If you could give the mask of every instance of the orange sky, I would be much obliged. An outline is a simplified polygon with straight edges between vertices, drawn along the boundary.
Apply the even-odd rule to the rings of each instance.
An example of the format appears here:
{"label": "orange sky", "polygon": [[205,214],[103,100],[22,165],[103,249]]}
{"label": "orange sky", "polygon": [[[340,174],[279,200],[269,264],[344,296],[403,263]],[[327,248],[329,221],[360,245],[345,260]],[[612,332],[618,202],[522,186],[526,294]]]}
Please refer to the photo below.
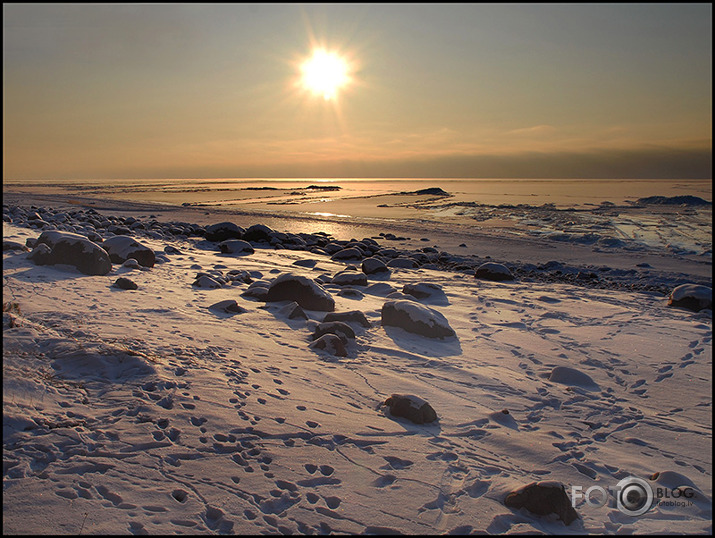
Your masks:
{"label": "orange sky", "polygon": [[[711,83],[712,8],[711,4],[563,5],[400,4],[390,5],[171,5],[3,4],[4,179],[270,177],[711,177],[712,120]],[[329,101],[299,89],[300,64],[319,44],[347,59],[353,81]]]}

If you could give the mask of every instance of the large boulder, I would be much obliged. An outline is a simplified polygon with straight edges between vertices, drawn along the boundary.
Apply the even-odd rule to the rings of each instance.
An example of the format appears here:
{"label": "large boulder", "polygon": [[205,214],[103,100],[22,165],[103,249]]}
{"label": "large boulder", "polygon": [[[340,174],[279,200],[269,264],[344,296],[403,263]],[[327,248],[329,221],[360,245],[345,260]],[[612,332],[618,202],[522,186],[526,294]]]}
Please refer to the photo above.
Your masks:
{"label": "large boulder", "polygon": [[128,258],[135,258],[139,264],[145,267],[153,267],[155,263],[156,259],[154,251],[150,248],[139,243],[131,237],[126,235],[117,235],[107,239],[102,244],[102,248],[108,252],[111,262],[120,264],[125,262]]}
{"label": "large boulder", "polygon": [[536,515],[547,515],[554,512],[567,526],[579,517],[571,502],[563,484],[553,481],[542,481],[528,484],[509,493],[504,500],[505,506],[513,508],[525,508]]}
{"label": "large boulder", "polygon": [[409,332],[432,338],[454,337],[456,334],[442,314],[430,308],[409,300],[391,300],[384,303],[381,311],[382,325],[399,327]]}
{"label": "large boulder", "polygon": [[432,422],[437,419],[436,413],[429,403],[422,399],[414,395],[392,394],[384,403],[390,410],[392,416],[406,418],[412,422],[418,424],[422,424]]}
{"label": "large boulder", "polygon": [[210,241],[218,242],[230,239],[241,239],[244,233],[244,229],[231,222],[222,222],[210,225],[205,228],[205,238]]}
{"label": "large boulder", "polygon": [[314,281],[306,277],[289,273],[284,273],[271,282],[265,298],[266,302],[273,302],[286,300],[296,302],[302,307],[308,310],[326,311],[330,312],[334,311],[335,306],[335,302],[333,298],[325,288]]}
{"label": "large boulder", "polygon": [[712,309],[712,288],[706,286],[691,284],[684,284],[674,288],[669,297],[668,306],[685,308],[697,312],[704,309]]}
{"label": "large boulder", "polygon": [[480,279],[494,281],[508,281],[515,280],[510,270],[505,266],[501,264],[492,262],[488,262],[481,265],[476,269],[475,278]]}
{"label": "large boulder", "polygon": [[46,244],[51,250],[50,254],[41,257],[46,265],[67,264],[74,266],[81,272],[88,275],[106,275],[112,270],[112,263],[107,252],[102,248],[85,237],[81,235],[68,232],[54,231],[44,231],[38,239],[37,244]]}

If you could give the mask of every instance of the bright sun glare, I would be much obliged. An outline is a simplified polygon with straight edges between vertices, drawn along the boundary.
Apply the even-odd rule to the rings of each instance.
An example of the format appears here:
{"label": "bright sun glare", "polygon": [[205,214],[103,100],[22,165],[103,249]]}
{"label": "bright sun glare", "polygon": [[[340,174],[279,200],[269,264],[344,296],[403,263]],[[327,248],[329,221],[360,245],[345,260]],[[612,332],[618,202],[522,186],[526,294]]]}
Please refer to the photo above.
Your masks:
{"label": "bright sun glare", "polygon": [[345,60],[333,53],[326,52],[325,50],[316,50],[311,58],[304,62],[301,68],[303,85],[309,90],[315,94],[322,95],[326,101],[336,97],[337,91],[349,82],[348,70],[348,66]]}

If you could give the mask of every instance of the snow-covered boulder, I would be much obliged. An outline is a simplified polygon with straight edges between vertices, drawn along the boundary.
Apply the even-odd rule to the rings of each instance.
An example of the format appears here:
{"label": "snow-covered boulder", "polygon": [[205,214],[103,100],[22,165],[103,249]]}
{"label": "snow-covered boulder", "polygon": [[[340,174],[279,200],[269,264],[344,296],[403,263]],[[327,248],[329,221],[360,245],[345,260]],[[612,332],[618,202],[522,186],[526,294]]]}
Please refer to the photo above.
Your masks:
{"label": "snow-covered boulder", "polygon": [[345,271],[337,274],[332,278],[331,283],[340,286],[352,286],[356,285],[361,286],[367,286],[368,282],[367,277],[364,273],[360,272],[352,271]]}
{"label": "snow-covered boulder", "polygon": [[334,311],[335,305],[335,301],[327,290],[316,282],[306,277],[289,273],[284,273],[271,282],[265,298],[266,302],[284,301],[284,300],[297,302],[300,306],[307,310]]}
{"label": "snow-covered boulder", "polygon": [[437,419],[436,413],[430,404],[426,401],[414,395],[392,394],[384,403],[390,410],[391,416],[406,418],[412,422],[418,424],[430,423]]}
{"label": "snow-covered boulder", "polygon": [[594,390],[598,390],[599,388],[598,384],[587,374],[579,370],[570,367],[560,366],[556,366],[552,371],[549,377],[549,381],[555,382],[572,386],[579,386],[583,388]]}
{"label": "snow-covered boulder", "polygon": [[674,288],[669,297],[668,306],[685,308],[697,312],[704,309],[712,309],[712,288],[706,286],[691,284],[684,284]]}
{"label": "snow-covered boulder", "polygon": [[337,335],[328,332],[308,345],[312,349],[319,349],[333,355],[343,357],[348,355],[343,342]]}
{"label": "snow-covered boulder", "polygon": [[381,311],[382,325],[399,327],[409,332],[432,338],[452,337],[456,334],[449,324],[446,318],[439,312],[410,300],[391,300],[384,303]]}
{"label": "snow-covered boulder", "polygon": [[255,251],[252,245],[245,240],[237,239],[229,239],[219,243],[218,246],[221,252],[225,254],[253,254]]}
{"label": "snow-covered boulder", "polygon": [[406,284],[403,286],[402,293],[409,295],[419,300],[428,300],[434,302],[438,302],[441,304],[448,304],[448,300],[441,286],[437,284],[424,282],[413,284]]}
{"label": "snow-covered boulder", "polygon": [[232,299],[226,299],[213,304],[208,307],[209,310],[232,314],[239,313],[244,313],[248,311],[239,305],[238,305],[236,301]]}
{"label": "snow-covered boulder", "polygon": [[[107,252],[102,248],[83,236],[69,232],[53,231],[44,231],[38,239],[36,244],[46,244],[51,250],[50,254],[39,257],[46,265],[67,264],[74,266],[81,272],[88,275],[106,275],[112,270],[112,263]],[[35,258],[35,264],[39,259]]]}
{"label": "snow-covered boulder", "polygon": [[153,267],[155,263],[156,259],[154,251],[150,248],[141,244],[131,237],[126,235],[116,235],[105,240],[102,244],[102,248],[108,252],[111,262],[120,264],[131,258],[136,259],[139,264],[145,267]]}
{"label": "snow-covered boulder", "polygon": [[312,336],[312,340],[316,340],[325,334],[335,334],[346,344],[348,339],[354,339],[355,335],[354,330],[346,323],[339,321],[330,321],[321,323],[316,327]]}
{"label": "snow-covered boulder", "polygon": [[579,517],[571,502],[563,484],[553,481],[542,481],[528,484],[509,493],[504,500],[505,506],[513,508],[525,508],[534,514],[541,515],[556,514],[567,526]]}
{"label": "snow-covered boulder", "polygon": [[506,281],[515,280],[510,270],[504,265],[492,262],[488,262],[481,265],[476,269],[475,278],[494,281]]}

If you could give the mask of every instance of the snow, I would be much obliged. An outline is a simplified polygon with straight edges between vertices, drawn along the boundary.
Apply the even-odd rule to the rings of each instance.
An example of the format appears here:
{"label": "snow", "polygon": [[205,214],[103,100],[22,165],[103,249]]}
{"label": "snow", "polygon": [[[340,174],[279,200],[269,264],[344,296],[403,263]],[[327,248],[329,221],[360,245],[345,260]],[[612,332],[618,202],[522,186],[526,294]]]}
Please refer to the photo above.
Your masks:
{"label": "snow", "polygon": [[[680,532],[706,534],[712,532],[712,313],[670,308],[663,293],[581,286],[576,283],[517,280],[506,285],[477,279],[468,274],[421,268],[397,271],[368,286],[359,300],[340,296],[328,286],[337,312],[361,310],[372,326],[351,325],[356,333],[342,358],[311,349],[311,334],[326,313],[306,310],[309,320],[285,318],[285,301],[266,303],[241,295],[251,284],[237,280],[215,289],[192,286],[198,272],[244,270],[268,284],[284,272],[298,275],[323,290],[313,279],[341,271],[345,265],[315,252],[261,248],[241,258],[223,256],[196,237],[167,239],[145,236],[139,241],[160,253],[169,245],[179,250],[147,271],[115,265],[107,276],[87,276],[68,266],[35,266],[22,251],[3,252],[3,532],[13,534],[152,534],[499,533],[600,534]],[[658,505],[638,519],[624,515],[614,506],[576,505],[580,518],[571,524],[504,506],[506,493],[535,481],[608,488],[629,475],[649,480],[656,487],[690,486],[695,491],[691,506]],[[457,338],[429,339],[380,326],[380,312],[389,291],[422,282],[438,284],[449,300],[430,309],[447,319]],[[439,423],[416,425],[393,419],[379,405],[396,392],[428,401],[439,415]],[[5,222],[2,238],[23,243],[40,231]],[[208,307],[233,299],[246,313],[218,316]],[[119,274],[132,278],[139,290],[123,291],[110,288]],[[423,307],[416,301],[397,301],[416,313]],[[313,268],[294,263],[309,258],[318,261]],[[529,246],[523,246],[522,259],[529,260]],[[586,391],[581,385],[585,377],[593,381]]]}

